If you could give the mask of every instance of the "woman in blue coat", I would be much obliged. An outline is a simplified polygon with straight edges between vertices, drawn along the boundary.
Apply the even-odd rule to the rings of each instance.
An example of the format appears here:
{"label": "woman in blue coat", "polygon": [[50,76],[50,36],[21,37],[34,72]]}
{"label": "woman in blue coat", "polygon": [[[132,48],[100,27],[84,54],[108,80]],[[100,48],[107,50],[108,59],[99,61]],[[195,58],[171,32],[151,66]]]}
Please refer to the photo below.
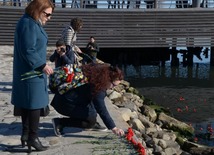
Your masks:
{"label": "woman in blue coat", "polygon": [[[43,27],[50,18],[53,10],[54,10],[54,6],[50,0],[34,0],[29,3],[25,10],[25,14],[21,17],[16,26],[14,42],[14,53],[13,72],[12,97],[11,101],[14,106],[21,109],[22,129],[22,134],[21,138],[22,146],[24,147],[27,141],[28,151],[31,152],[31,146],[35,148],[38,151],[43,151],[47,149],[47,147],[43,146],[39,140],[38,135],[38,128],[40,116],[40,110],[48,105],[49,101],[48,95],[47,80],[47,75],[53,74],[53,69],[46,64],[46,52],[48,37]],[[22,75],[29,72],[34,72],[32,71],[37,71],[42,73],[41,75],[33,78],[29,78],[25,80],[20,80],[23,78]]]}

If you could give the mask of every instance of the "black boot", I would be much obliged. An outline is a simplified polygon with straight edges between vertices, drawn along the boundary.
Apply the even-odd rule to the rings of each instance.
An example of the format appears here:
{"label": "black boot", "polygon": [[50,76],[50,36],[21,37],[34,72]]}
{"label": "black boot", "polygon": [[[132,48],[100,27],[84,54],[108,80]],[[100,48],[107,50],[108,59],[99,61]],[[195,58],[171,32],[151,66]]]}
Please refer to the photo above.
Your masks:
{"label": "black boot", "polygon": [[48,146],[43,146],[38,137],[34,139],[28,139],[27,144],[28,148],[28,152],[29,154],[32,150],[31,151],[31,146],[35,148],[37,152],[38,151],[44,151],[48,149]]}
{"label": "black boot", "polygon": [[26,134],[22,134],[21,138],[20,141],[21,139],[21,144],[23,148],[24,148],[28,140],[28,133]]}
{"label": "black boot", "polygon": [[22,134],[20,140],[21,140],[21,144],[23,148],[25,147],[29,136],[29,122],[27,117],[28,111],[27,113],[26,109],[22,109],[21,107],[21,112],[22,112],[21,116],[22,122]]}
{"label": "black boot", "polygon": [[55,135],[61,137],[59,136],[63,136],[64,135],[63,128],[63,127],[60,123],[60,118],[53,118],[52,121],[53,126]]}

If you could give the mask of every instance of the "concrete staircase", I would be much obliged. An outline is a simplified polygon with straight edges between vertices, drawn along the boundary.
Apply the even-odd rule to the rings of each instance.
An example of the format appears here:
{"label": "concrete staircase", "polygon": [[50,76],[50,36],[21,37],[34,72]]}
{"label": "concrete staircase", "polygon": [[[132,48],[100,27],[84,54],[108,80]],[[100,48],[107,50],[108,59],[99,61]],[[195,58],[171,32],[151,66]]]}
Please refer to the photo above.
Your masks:
{"label": "concrete staircase", "polygon": [[[75,17],[79,17],[83,19],[84,23],[82,30],[77,36],[77,46],[84,48],[89,40],[89,36],[94,36],[99,44],[100,48],[133,48],[156,47],[168,47],[205,46],[209,47],[214,44],[214,39],[212,38],[214,35],[214,8],[202,8],[168,9],[92,9],[62,8],[56,8],[51,19],[45,27],[49,37],[49,46],[54,46],[56,41],[59,37],[61,32],[65,25],[69,24],[71,19]],[[0,6],[0,45],[13,45],[14,31],[17,22],[24,12],[24,7]]]}

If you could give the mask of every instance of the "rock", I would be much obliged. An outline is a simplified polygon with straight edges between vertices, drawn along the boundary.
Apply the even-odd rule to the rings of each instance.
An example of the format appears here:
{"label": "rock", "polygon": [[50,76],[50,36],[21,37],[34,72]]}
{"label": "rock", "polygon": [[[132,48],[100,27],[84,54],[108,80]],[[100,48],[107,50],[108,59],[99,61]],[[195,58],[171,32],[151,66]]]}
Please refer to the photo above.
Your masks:
{"label": "rock", "polygon": [[199,150],[206,150],[208,147],[195,143],[191,142],[187,140],[185,140],[183,144],[183,146],[184,150],[188,151],[193,150],[197,150],[194,148],[203,148]]}
{"label": "rock", "polygon": [[140,121],[144,124],[145,127],[149,128],[150,127],[154,127],[155,126],[154,123],[149,121],[148,117],[146,117],[146,116],[141,114],[140,112],[138,116],[140,117],[138,117]]}
{"label": "rock", "polygon": [[150,136],[145,133],[143,133],[141,134],[143,139],[144,139],[145,142],[151,141],[152,139]]}
{"label": "rock", "polygon": [[132,111],[130,109],[126,108],[120,108],[121,115],[124,121],[127,121],[125,122],[129,121],[132,114]]}
{"label": "rock", "polygon": [[115,90],[110,89],[109,88],[106,92],[107,96],[108,96]]}
{"label": "rock", "polygon": [[180,154],[183,155],[192,155],[189,153],[184,151]]}
{"label": "rock", "polygon": [[163,150],[160,146],[155,144],[153,148],[154,148],[154,154],[156,155],[160,154],[161,155],[160,153],[164,151]]}
{"label": "rock", "polygon": [[161,148],[166,149],[167,148],[167,144],[165,140],[160,139],[158,142],[158,144]]}
{"label": "rock", "polygon": [[[157,136],[159,129],[155,126],[153,127],[146,128],[146,134],[150,135],[152,137],[157,137]],[[161,128],[160,130],[162,130]]]}
{"label": "rock", "polygon": [[175,131],[177,131],[184,135],[189,136],[193,135],[194,131],[194,128],[191,126],[187,124],[169,116],[162,112],[161,114],[160,112],[158,119],[163,122],[164,126],[167,128],[171,129]]}
{"label": "rock", "polygon": [[126,99],[127,100],[131,100],[133,98],[134,94],[130,93],[124,93],[123,95]]}
{"label": "rock", "polygon": [[122,84],[119,85],[114,87],[113,90],[121,93],[125,93],[125,89],[124,85],[120,85]]}
{"label": "rock", "polygon": [[193,155],[214,155],[214,147],[192,147],[189,152]]}
{"label": "rock", "polygon": [[167,148],[164,150],[165,154],[166,155],[179,155],[183,152],[181,152],[180,151],[178,152],[179,151],[173,148]]}
{"label": "rock", "polygon": [[114,91],[108,96],[110,100],[111,100],[122,97],[123,96],[119,93],[115,91]]}
{"label": "rock", "polygon": [[128,81],[122,80],[121,82],[121,86],[122,85],[126,88],[124,89],[128,89],[130,87],[130,83]]}
{"label": "rock", "polygon": [[145,127],[139,119],[133,118],[135,119],[131,119],[129,122],[131,125],[132,123],[132,128],[136,130],[137,130],[142,133],[145,132]]}
{"label": "rock", "polygon": [[140,96],[140,94],[138,90],[132,87],[129,87],[127,91],[128,92],[135,94]]}
{"label": "rock", "polygon": [[149,117],[149,119],[151,122],[155,122],[157,118],[157,114],[154,109],[153,109],[146,105],[145,105],[141,107],[142,113]]}
{"label": "rock", "polygon": [[125,101],[123,96],[120,97],[112,99],[113,104],[119,107],[125,107],[125,102],[127,101]]}
{"label": "rock", "polygon": [[131,101],[127,101],[123,103],[125,108],[128,108],[132,111],[137,111],[135,112],[139,111],[138,107]]}

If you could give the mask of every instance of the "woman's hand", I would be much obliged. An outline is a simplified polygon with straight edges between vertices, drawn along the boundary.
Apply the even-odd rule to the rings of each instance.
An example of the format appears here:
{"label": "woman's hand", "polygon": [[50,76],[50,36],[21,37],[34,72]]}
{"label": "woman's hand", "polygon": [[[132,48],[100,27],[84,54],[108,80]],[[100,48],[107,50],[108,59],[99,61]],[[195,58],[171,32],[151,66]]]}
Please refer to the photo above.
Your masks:
{"label": "woman's hand", "polygon": [[117,135],[122,136],[124,135],[124,131],[121,129],[116,127],[115,126],[112,130],[113,133]]}
{"label": "woman's hand", "polygon": [[43,68],[43,72],[48,75],[53,74],[53,70],[52,67],[51,67],[47,65]]}

